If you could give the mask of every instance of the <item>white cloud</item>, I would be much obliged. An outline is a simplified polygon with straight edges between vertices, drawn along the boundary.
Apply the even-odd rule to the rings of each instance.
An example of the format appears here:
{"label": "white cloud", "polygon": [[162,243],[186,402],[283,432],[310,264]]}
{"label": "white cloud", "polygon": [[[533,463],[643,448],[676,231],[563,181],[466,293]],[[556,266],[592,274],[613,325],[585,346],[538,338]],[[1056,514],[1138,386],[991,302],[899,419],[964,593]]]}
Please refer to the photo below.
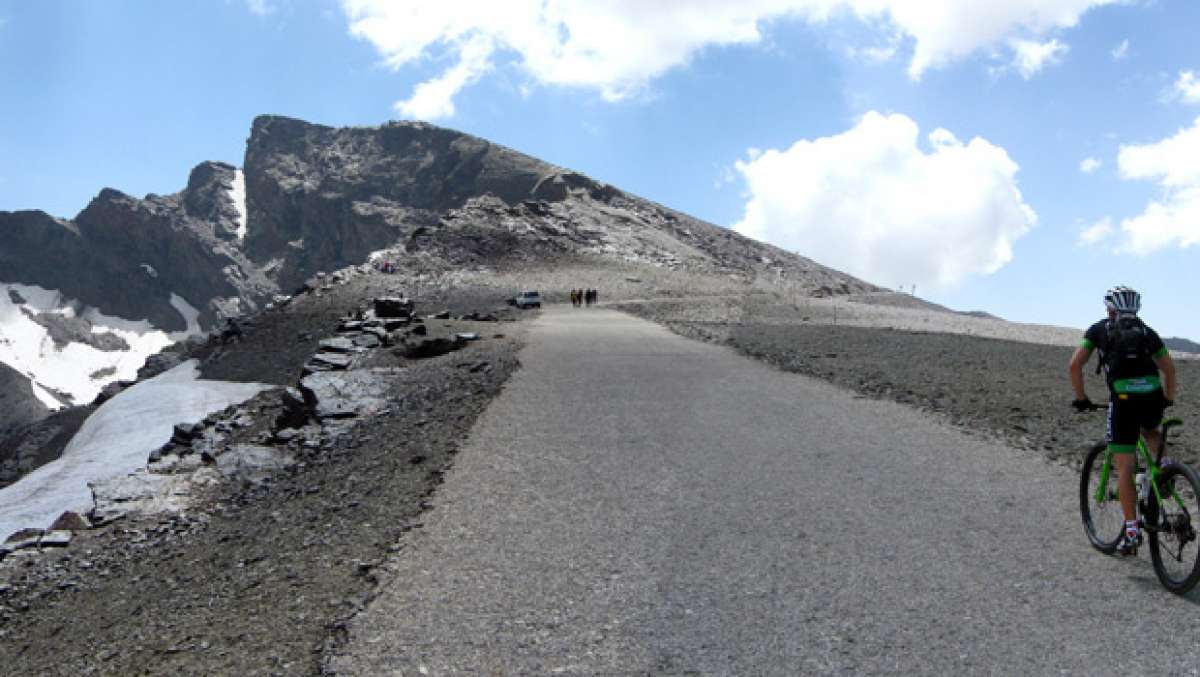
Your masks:
{"label": "white cloud", "polygon": [[1174,245],[1187,247],[1200,242],[1200,117],[1190,127],[1179,131],[1176,135],[1151,144],[1122,146],[1117,157],[1122,178],[1129,180],[1154,180],[1158,182],[1161,192],[1158,198],[1149,202],[1141,215],[1121,221],[1121,230],[1124,236],[1123,250],[1143,255]]}
{"label": "white cloud", "polygon": [[275,11],[275,7],[270,0],[245,0],[248,9],[252,13],[258,16],[267,16]]}
{"label": "white cloud", "polygon": [[1058,63],[1069,50],[1069,46],[1054,39],[1044,42],[1039,42],[1021,39],[1015,39],[1010,42],[1013,53],[1013,60],[1012,65],[1024,79],[1029,79],[1047,65]]}
{"label": "white cloud", "polygon": [[[711,0],[644,2],[640,0],[475,0],[394,2],[390,0],[341,0],[351,34],[372,43],[389,67],[398,69],[425,58],[454,58],[456,65],[429,82],[430,87],[398,105],[443,113],[454,110],[450,99],[482,72],[478,64],[497,62],[501,56],[520,67],[535,83],[590,88],[612,102],[639,93],[651,80],[688,63],[706,48],[759,43],[765,23],[789,18],[819,24],[837,16],[856,17],[901,43],[911,41],[914,47],[907,71],[912,78],[987,48],[1003,46],[1016,39],[1031,41],[1052,32],[1074,26],[1085,11],[1120,0],[1017,0],[917,2],[910,0]],[[861,50],[862,54],[878,59],[890,58],[887,46]],[[487,53],[467,53],[478,49],[481,38],[487,42]]]}
{"label": "white cloud", "polygon": [[459,63],[435,79],[420,83],[415,89],[413,96],[406,100],[395,103],[395,109],[402,115],[418,119],[435,119],[454,116],[455,110],[453,98],[462,88],[478,79],[491,68],[490,57],[492,48],[490,39],[485,35],[476,35],[469,40],[462,50]]}
{"label": "white cloud", "polygon": [[1198,79],[1193,71],[1181,71],[1178,78],[1175,83],[1175,89],[1177,94],[1187,103],[1200,103],[1200,79]]}
{"label": "white cloud", "polygon": [[1081,161],[1079,167],[1080,171],[1086,174],[1092,174],[1104,164],[1099,160],[1093,157],[1087,157]]}
{"label": "white cloud", "polygon": [[1023,200],[1014,179],[1018,168],[1004,150],[978,137],[964,144],[946,129],[936,129],[928,135],[929,152],[920,148],[918,124],[904,115],[869,112],[850,130],[834,136],[799,141],[787,149],[752,153],[735,165],[747,183],[747,202],[742,220],[733,227],[738,232],[811,257],[821,262],[883,285],[912,284],[951,287],[971,275],[995,272],[1012,258],[1012,244],[1036,223],[1036,214]]}
{"label": "white cloud", "polygon": [[1111,218],[1106,216],[1090,226],[1082,230],[1078,238],[1078,244],[1086,246],[1094,245],[1106,239],[1114,233],[1114,226]]}
{"label": "white cloud", "polygon": [[1111,56],[1114,61],[1121,61],[1127,58],[1130,44],[1128,39],[1123,39],[1111,52]]}

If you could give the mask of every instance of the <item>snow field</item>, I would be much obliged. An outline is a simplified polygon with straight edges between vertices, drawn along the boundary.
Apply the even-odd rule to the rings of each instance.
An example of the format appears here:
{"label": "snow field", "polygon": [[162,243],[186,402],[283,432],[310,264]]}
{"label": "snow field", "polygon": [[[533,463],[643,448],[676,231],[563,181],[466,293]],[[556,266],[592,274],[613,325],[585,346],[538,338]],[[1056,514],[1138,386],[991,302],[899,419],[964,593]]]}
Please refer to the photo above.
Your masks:
{"label": "snow field", "polygon": [[[132,380],[148,356],[175,342],[201,332],[198,321],[199,311],[178,295],[172,294],[171,303],[187,322],[187,330],[170,334],[156,329],[147,321],[132,321],[105,315],[94,308],[79,309],[81,304],[65,297],[58,291],[29,285],[0,283],[0,360],[35,381],[34,391],[42,401],[54,410],[64,406],[45,390],[52,389],[72,396],[74,404],[85,404],[93,400],[103,386],[115,380]],[[23,308],[33,313],[55,313],[70,317],[78,316],[91,323],[93,333],[112,333],[123,338],[130,347],[128,351],[102,351],[86,344],[72,343],[59,350],[54,344],[47,330],[22,312]],[[105,369],[116,369],[113,374],[95,380],[90,375]],[[19,304],[9,294],[11,289],[27,302]]]}
{"label": "snow field", "polygon": [[169,441],[176,423],[196,423],[211,413],[242,402],[273,386],[253,383],[237,383],[198,380],[198,362],[190,360],[160,375],[129,388],[106,402],[89,417],[65,449],[62,457],[35,470],[12,485],[0,490],[0,539],[24,527],[46,527],[66,509],[86,514],[92,507],[93,499],[89,483],[127,474],[146,467],[149,453]]}

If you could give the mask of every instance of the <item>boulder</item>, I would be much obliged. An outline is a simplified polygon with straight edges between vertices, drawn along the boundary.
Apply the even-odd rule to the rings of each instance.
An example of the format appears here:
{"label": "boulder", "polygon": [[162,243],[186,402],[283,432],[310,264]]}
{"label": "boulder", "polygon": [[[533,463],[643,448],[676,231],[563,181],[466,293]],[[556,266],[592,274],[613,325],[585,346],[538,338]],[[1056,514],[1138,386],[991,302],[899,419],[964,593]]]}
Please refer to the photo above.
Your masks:
{"label": "boulder", "polygon": [[50,527],[50,531],[80,531],[89,529],[91,525],[84,517],[77,513],[72,511],[65,511],[54,521]]}
{"label": "boulder", "polygon": [[225,478],[249,484],[261,483],[274,473],[295,463],[295,459],[291,454],[272,447],[244,444],[234,445],[217,459],[217,469]]}
{"label": "boulder", "polygon": [[40,539],[38,544],[40,548],[53,547],[67,547],[71,541],[73,536],[72,531],[66,530],[49,530]]}
{"label": "boulder", "polygon": [[347,418],[375,413],[387,406],[387,394],[393,386],[392,381],[406,370],[396,368],[377,368],[343,372],[314,373],[302,379],[301,388],[306,401],[319,419]]}
{"label": "boulder", "polygon": [[179,353],[163,351],[149,356],[145,361],[142,367],[137,370],[137,378],[139,381],[148,379],[163,373],[179,365],[183,361],[183,357]]}
{"label": "boulder", "polygon": [[302,392],[295,387],[288,387],[282,391],[281,396],[282,409],[275,421],[275,425],[278,429],[293,428],[298,428],[302,426],[309,420],[310,412]]}
{"label": "boulder", "polygon": [[312,357],[309,364],[323,365],[328,370],[344,370],[349,368],[353,362],[353,356],[341,353],[333,353],[321,352]]}
{"label": "boulder", "polygon": [[[102,525],[129,514],[144,514],[177,513],[183,511],[190,501],[192,483],[187,475],[173,475],[153,474],[142,470],[131,474],[90,483],[95,506],[89,516],[93,524]],[[199,459],[194,455],[195,466],[199,466]]]}
{"label": "boulder", "polygon": [[43,534],[45,533],[43,529],[31,528],[25,528],[13,533],[6,538],[1,547],[9,552],[13,551],[37,546]]}
{"label": "boulder", "polygon": [[432,338],[413,343],[407,343],[399,349],[402,355],[409,359],[421,359],[439,356],[459,349],[464,345],[463,341],[444,338]]}
{"label": "boulder", "polygon": [[284,443],[290,442],[291,440],[295,439],[300,435],[300,431],[295,428],[289,428],[283,428],[277,431],[274,435],[274,440]]}
{"label": "boulder", "polygon": [[380,337],[372,333],[364,333],[354,339],[353,344],[358,347],[368,349],[377,347],[383,343]]}
{"label": "boulder", "polygon": [[345,353],[354,352],[355,346],[351,339],[343,337],[324,339],[319,342],[320,350],[326,352],[334,352]]}
{"label": "boulder", "polygon": [[203,426],[198,424],[184,423],[174,425],[171,443],[182,446],[190,445],[188,444],[203,431]]}
{"label": "boulder", "polygon": [[382,297],[374,299],[373,306],[375,316],[381,318],[404,318],[409,317],[412,313],[414,305],[413,300],[403,297]]}

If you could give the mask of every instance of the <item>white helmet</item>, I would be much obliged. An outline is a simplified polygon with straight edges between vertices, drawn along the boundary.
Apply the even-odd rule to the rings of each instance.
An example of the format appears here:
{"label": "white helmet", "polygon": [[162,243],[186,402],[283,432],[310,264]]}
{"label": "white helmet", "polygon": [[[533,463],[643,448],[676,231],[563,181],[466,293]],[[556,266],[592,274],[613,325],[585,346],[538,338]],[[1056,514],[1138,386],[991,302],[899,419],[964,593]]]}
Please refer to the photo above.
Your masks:
{"label": "white helmet", "polygon": [[1126,314],[1135,314],[1140,310],[1141,300],[1140,293],[1129,287],[1125,286],[1116,286],[1106,292],[1104,299],[1106,307],[1119,313]]}

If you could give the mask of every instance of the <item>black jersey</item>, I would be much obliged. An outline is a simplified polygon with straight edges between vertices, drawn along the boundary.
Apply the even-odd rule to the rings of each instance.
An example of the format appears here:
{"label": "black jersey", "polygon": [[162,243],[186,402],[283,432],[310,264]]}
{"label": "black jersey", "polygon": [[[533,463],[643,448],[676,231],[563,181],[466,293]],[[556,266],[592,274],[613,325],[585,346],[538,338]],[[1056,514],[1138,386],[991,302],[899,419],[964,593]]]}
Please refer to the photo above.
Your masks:
{"label": "black jersey", "polygon": [[1168,354],[1168,350],[1158,334],[1150,326],[1145,326],[1145,347],[1140,358],[1135,360],[1122,360],[1114,366],[1109,366],[1111,320],[1105,319],[1095,323],[1086,331],[1082,344],[1085,349],[1099,349],[1099,359],[1105,366],[1107,382],[1111,391],[1115,394],[1147,394],[1161,389],[1161,382],[1158,368],[1154,360]]}

